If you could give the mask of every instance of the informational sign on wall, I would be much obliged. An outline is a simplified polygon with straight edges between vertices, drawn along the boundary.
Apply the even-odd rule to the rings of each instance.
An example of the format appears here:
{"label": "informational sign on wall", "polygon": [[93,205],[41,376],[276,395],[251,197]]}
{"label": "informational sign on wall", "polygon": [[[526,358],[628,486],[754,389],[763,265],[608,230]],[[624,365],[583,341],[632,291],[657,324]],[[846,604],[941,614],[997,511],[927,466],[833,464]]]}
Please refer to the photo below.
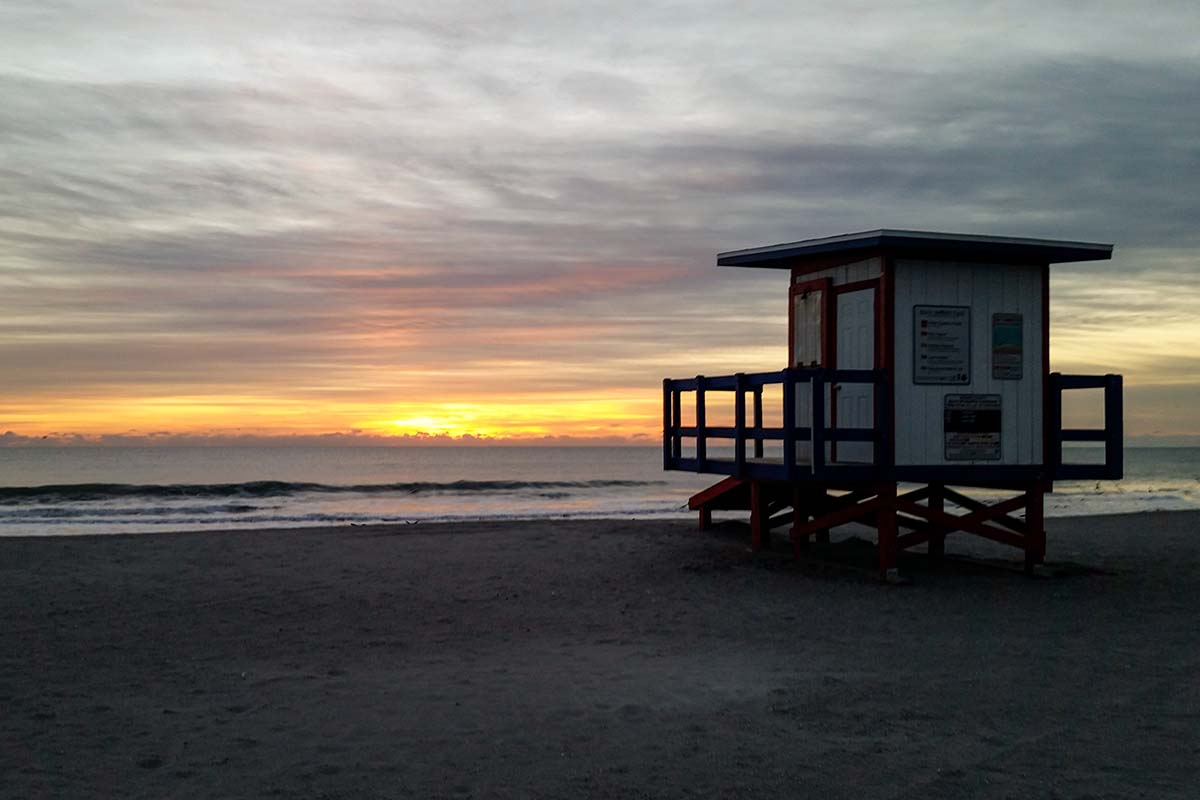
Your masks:
{"label": "informational sign on wall", "polygon": [[947,394],[944,399],[944,458],[948,461],[992,461],[1001,459],[1001,396],[997,394]]}
{"label": "informational sign on wall", "polygon": [[948,306],[916,305],[914,309],[914,352],[913,379],[915,384],[954,385],[970,384],[970,308],[963,306]]}
{"label": "informational sign on wall", "polygon": [[1000,380],[1020,380],[1023,376],[1023,318],[1021,314],[1009,313],[994,313],[992,317],[992,378]]}

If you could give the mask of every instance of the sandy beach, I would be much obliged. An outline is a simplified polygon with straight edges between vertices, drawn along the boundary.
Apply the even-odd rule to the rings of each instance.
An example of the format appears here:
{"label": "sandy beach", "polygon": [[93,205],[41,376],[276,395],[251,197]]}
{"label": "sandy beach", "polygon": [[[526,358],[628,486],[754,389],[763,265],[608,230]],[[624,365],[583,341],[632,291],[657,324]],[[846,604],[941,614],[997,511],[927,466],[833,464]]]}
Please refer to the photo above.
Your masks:
{"label": "sandy beach", "polygon": [[[1050,520],[1048,557],[1056,577],[1029,578],[1008,569],[954,562],[933,573],[920,557],[904,560],[911,585],[883,587],[852,567],[854,546],[842,545],[843,565],[794,564],[786,551],[751,557],[736,523],[699,535],[691,521],[528,522],[0,540],[0,797],[307,797],[316,798],[455,797],[1192,798],[1200,796],[1200,536],[1200,511]],[[950,552],[1018,558],[951,539]]]}

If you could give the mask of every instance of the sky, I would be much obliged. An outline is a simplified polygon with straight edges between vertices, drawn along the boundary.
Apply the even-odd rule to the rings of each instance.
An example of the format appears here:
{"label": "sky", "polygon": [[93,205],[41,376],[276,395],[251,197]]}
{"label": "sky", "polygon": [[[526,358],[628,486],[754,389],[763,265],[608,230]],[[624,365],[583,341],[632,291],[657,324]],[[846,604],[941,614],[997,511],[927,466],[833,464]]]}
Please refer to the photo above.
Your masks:
{"label": "sky", "polygon": [[834,3],[610,2],[69,2],[6,0],[0,7],[0,442],[61,441],[438,441],[448,438],[596,443],[655,441],[660,432],[661,378],[775,369],[786,365],[786,274],[715,268],[716,252],[881,227],[1114,242],[1114,260],[1052,269],[1052,369],[1126,375],[1126,426],[1132,442],[1200,442],[1200,7],[1193,2],[838,2]]}

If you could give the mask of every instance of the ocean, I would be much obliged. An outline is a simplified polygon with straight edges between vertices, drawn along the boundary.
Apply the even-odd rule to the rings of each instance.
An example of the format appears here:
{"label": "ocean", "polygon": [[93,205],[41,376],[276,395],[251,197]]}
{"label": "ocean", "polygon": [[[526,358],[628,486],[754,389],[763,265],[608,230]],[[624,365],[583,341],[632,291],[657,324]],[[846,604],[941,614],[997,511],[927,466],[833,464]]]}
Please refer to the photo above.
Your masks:
{"label": "ocean", "polygon": [[[653,447],[147,447],[61,446],[0,448],[0,536],[138,533],[161,531],[530,518],[654,518],[688,516],[686,499],[720,477],[661,471],[661,451]],[[1047,515],[1058,516],[1200,508],[1200,448],[1126,448],[1126,479],[1116,482],[1058,483],[1047,499]]]}

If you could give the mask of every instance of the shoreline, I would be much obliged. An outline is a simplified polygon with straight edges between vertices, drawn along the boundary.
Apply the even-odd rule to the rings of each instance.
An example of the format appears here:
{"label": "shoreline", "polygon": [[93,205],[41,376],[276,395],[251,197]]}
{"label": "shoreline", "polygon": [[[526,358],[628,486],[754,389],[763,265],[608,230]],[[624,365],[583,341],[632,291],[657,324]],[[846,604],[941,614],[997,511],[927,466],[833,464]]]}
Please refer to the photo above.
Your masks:
{"label": "shoreline", "polygon": [[[1196,796],[1200,706],[1190,677],[1200,655],[1194,624],[1200,613],[1200,511],[1048,519],[1049,561],[1086,567],[1039,580],[974,563],[951,563],[933,573],[911,558],[912,585],[891,588],[835,566],[748,555],[740,524],[697,534],[694,519],[490,522],[2,538],[0,551],[0,795],[95,797],[225,796],[490,797],[885,796],[933,797]],[[978,553],[1019,556],[983,543]],[[950,553],[977,552],[952,538]]]}
{"label": "shoreline", "polygon": [[[689,510],[674,514],[664,514],[652,516],[631,516],[627,515],[597,516],[465,517],[459,519],[416,520],[399,522],[363,523],[315,523],[311,525],[270,525],[262,527],[228,527],[166,529],[130,532],[10,533],[0,532],[0,541],[11,539],[35,539],[56,540],[60,539],[170,536],[203,534],[210,535],[298,532],[317,532],[385,530],[415,528],[509,525],[546,524],[569,525],[614,522],[647,523],[677,523],[681,521],[695,521],[697,512]],[[1046,515],[1047,525],[1059,521],[1120,518],[1159,515],[1200,515],[1200,509],[1173,509],[1143,510],[1056,516]],[[748,524],[748,512],[730,512],[716,511],[713,516],[716,524]]]}
{"label": "shoreline", "polygon": [[[717,476],[663,469],[655,448],[615,448],[584,452],[568,448],[544,448],[511,454],[435,449],[418,453],[335,448],[311,451],[198,449],[185,452],[167,448],[152,456],[116,455],[102,448],[39,458],[17,457],[4,460],[0,501],[0,535],[88,535],[116,532],[142,533],[237,528],[324,527],[343,524],[506,522],[534,519],[685,519],[687,498],[712,486]],[[1124,480],[1115,483],[1059,482],[1046,499],[1046,517],[1200,508],[1200,448],[1129,450]]]}

